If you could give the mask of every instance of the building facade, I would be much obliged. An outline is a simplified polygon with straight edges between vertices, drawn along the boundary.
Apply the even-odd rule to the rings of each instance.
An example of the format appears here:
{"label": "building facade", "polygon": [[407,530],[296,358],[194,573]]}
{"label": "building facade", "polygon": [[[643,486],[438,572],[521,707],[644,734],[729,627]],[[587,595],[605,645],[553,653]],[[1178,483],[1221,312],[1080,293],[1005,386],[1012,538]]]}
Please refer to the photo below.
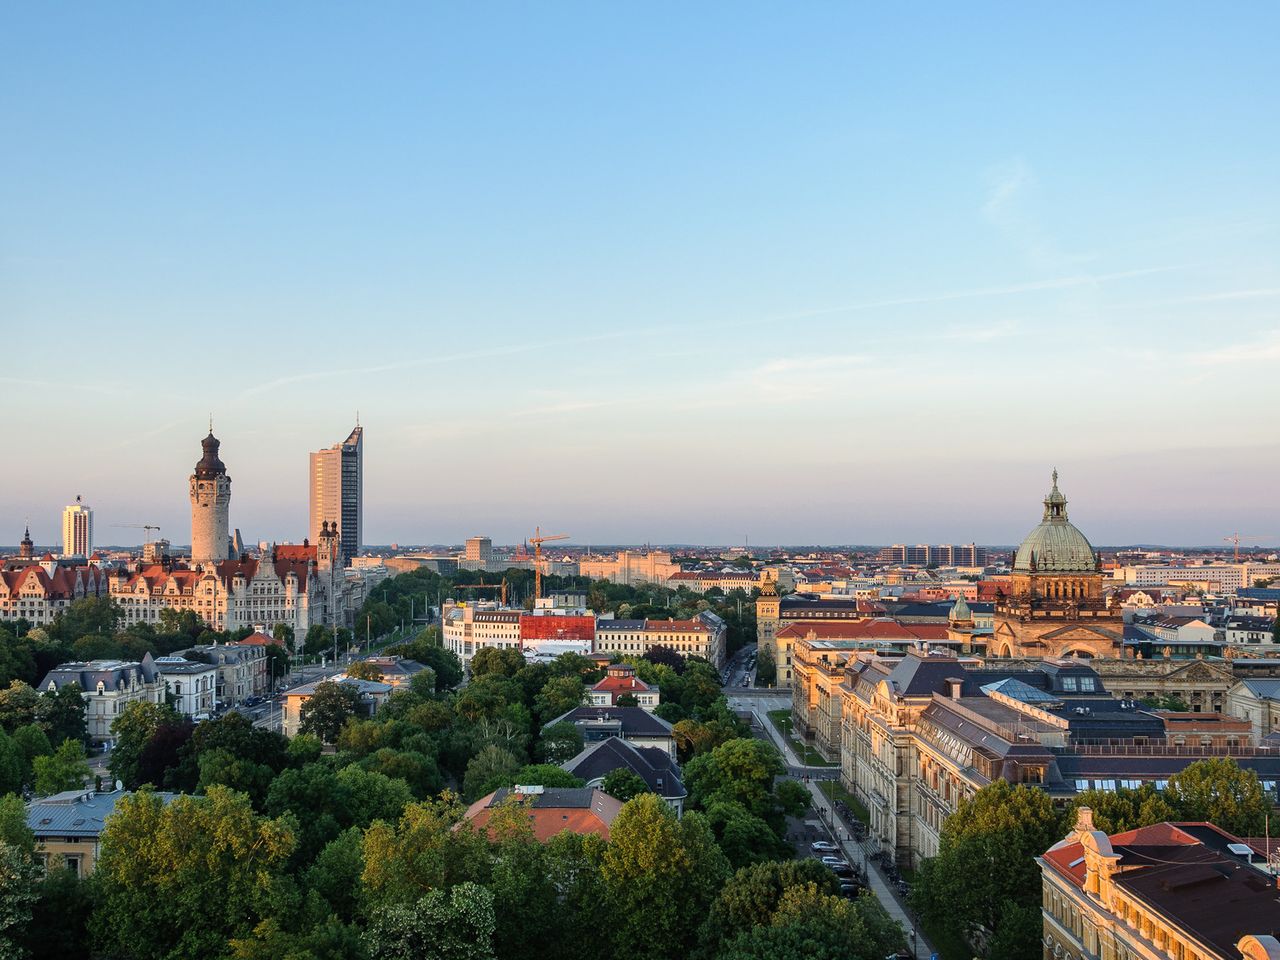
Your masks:
{"label": "building facade", "polygon": [[361,549],[363,528],[363,429],[358,423],[345,440],[329,448],[310,453],[310,509],[309,538],[313,543],[319,539],[323,523],[328,524],[337,531],[341,541],[341,566],[348,566]]}
{"label": "building facade", "polygon": [[1042,875],[1043,960],[1067,957],[1121,960],[1280,960],[1280,942],[1271,933],[1280,928],[1280,905],[1276,897],[1276,879],[1266,851],[1206,823],[1161,823],[1107,836],[1095,827],[1090,808],[1080,807],[1072,834],[1037,859]]}
{"label": "building facade", "polygon": [[596,622],[595,648],[597,652],[622,656],[642,656],[653,648],[665,648],[683,657],[695,656],[705,658],[718,669],[723,667],[726,655],[727,627],[722,618],[709,611],[703,611],[690,620],[657,620],[601,619]]}
{"label": "building facade", "polygon": [[51,556],[47,555],[38,562],[9,565],[0,570],[0,620],[24,619],[37,626],[49,625],[78,598],[104,596],[109,592],[108,575],[96,565],[73,565],[57,561]]}
{"label": "building facade", "polygon": [[663,584],[674,574],[680,571],[680,566],[672,561],[670,553],[665,551],[650,551],[646,553],[624,550],[619,552],[612,558],[585,556],[578,563],[579,575],[595,579],[602,579],[621,584],[629,584],[646,582]]}
{"label": "building facade", "polygon": [[75,502],[64,509],[62,516],[63,556],[79,556],[87,558],[92,555],[94,539],[93,522],[93,509],[83,504],[81,496],[77,495]]}
{"label": "building facade", "polygon": [[102,660],[59,664],[40,681],[38,688],[41,692],[56,692],[71,684],[78,684],[86,704],[85,721],[88,735],[97,743],[111,740],[113,722],[131,702],[163,703],[165,698],[165,689],[151,657],[148,653],[141,662]]}

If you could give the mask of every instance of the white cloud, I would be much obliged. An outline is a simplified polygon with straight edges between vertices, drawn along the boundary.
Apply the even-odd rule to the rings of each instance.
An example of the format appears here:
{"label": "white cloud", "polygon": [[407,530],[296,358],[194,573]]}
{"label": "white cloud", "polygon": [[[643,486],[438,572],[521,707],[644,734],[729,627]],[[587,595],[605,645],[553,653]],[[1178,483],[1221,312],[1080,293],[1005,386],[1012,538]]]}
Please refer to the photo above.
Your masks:
{"label": "white cloud", "polygon": [[1256,362],[1269,362],[1280,360],[1280,329],[1264,332],[1259,339],[1251,342],[1232,344],[1191,356],[1194,363],[1205,365],[1229,365]]}

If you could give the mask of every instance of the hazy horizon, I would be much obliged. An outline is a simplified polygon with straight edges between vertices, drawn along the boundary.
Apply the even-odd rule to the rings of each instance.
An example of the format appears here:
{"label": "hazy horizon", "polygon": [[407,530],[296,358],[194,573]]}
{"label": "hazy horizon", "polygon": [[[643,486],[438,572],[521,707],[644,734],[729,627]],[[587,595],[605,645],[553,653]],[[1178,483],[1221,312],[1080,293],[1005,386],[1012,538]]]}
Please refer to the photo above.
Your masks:
{"label": "hazy horizon", "polygon": [[1280,544],[1274,477],[1280,474],[1280,190],[1278,7],[1267,4],[1028,8],[1024,6],[808,7],[550,5],[198,8],[126,3],[104,7],[19,6],[7,17],[0,105],[10,147],[0,188],[0,387],[10,402],[0,500],[0,540],[60,540],[60,510],[80,493],[94,509],[98,543],[135,533],[112,523],[155,523],[175,543],[190,541],[187,482],[211,413],[232,482],[231,523],[248,540],[300,540],[307,534],[307,453],[344,439],[358,415],[365,428],[365,541],[457,542],[479,531],[512,543],[543,527],[581,542],[800,543],[1018,542],[1036,523],[1055,466],[1074,521],[1094,544],[1216,543],[1234,532]]}

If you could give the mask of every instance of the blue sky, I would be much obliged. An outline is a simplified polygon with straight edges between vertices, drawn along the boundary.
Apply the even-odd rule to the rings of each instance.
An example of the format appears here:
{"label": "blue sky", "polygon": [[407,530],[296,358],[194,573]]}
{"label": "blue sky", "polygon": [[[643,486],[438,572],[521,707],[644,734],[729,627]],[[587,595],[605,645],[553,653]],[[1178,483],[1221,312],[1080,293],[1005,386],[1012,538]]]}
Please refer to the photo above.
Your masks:
{"label": "blue sky", "polygon": [[188,540],[186,481],[211,410],[233,480],[232,520],[248,538],[300,539],[306,525],[306,451],[345,437],[358,408],[366,430],[366,523],[370,542],[452,541],[480,531],[510,542],[542,523],[586,541],[826,542],[1013,541],[1033,525],[1055,464],[1076,519],[1095,542],[1213,542],[1236,530],[1280,542],[1274,479],[1280,466],[1280,64],[1273,54],[1280,13],[1274,4],[981,5],[563,4],[145,4],[8,6],[0,39],[0,315],[7,468],[0,473],[0,541],[15,541],[26,517],[38,541],[55,538],[60,507],[80,492],[97,508],[102,540],[131,538],[111,522],[158,522],[176,542]]}

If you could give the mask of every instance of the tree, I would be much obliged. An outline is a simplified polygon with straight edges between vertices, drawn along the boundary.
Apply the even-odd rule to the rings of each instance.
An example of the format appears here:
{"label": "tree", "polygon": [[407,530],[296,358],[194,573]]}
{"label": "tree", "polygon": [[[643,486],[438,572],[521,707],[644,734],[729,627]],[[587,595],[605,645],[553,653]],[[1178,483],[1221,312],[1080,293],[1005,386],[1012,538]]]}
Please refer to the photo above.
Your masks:
{"label": "tree", "polygon": [[492,940],[496,923],[493,896],[485,887],[468,881],[447,890],[432,890],[411,906],[394,905],[375,912],[364,936],[370,955],[385,960],[490,960],[493,956]]}
{"label": "tree", "polygon": [[0,731],[0,795],[20,792],[25,782],[25,759],[21,749],[9,736]]}
{"label": "tree", "polygon": [[620,767],[608,772],[603,779],[602,786],[604,792],[624,803],[643,793],[652,792],[643,778],[627,767]]}
{"label": "tree", "polygon": [[0,840],[0,960],[21,960],[27,953],[20,945],[21,940],[30,923],[33,908],[37,900],[37,886],[39,878],[39,869],[30,856],[22,850]]}
{"label": "tree", "polygon": [[42,728],[35,724],[30,724],[14,730],[12,737],[13,743],[18,747],[23,759],[23,782],[30,783],[34,774],[33,763],[36,757],[52,754],[53,750],[48,738]]}
{"label": "tree", "polygon": [[524,657],[519,650],[509,648],[483,647],[473,657],[470,664],[472,676],[477,677],[492,673],[513,678],[527,665]]}
{"label": "tree", "polygon": [[64,960],[69,957],[90,957],[94,955],[88,932],[88,924],[92,908],[90,883],[79,878],[75,872],[63,865],[59,868],[52,863],[37,887],[37,896],[26,938],[26,948],[32,960]]}
{"label": "tree", "polygon": [[98,947],[109,955],[137,960],[223,956],[229,938],[247,938],[258,923],[270,914],[272,892],[294,845],[293,829],[284,819],[272,820],[255,815],[247,797],[223,787],[212,787],[206,797],[178,796],[166,805],[157,795],[145,791],[121,798],[104,828],[95,876],[100,898],[90,923]]}
{"label": "tree", "polygon": [[[911,901],[924,918],[955,937],[973,944],[989,939],[991,960],[1016,960],[1037,954],[1038,944],[1024,935],[1039,928],[1029,922],[1032,913],[1039,913],[1042,881],[1035,860],[1062,837],[1061,820],[1048,795],[1038,788],[997,780],[962,802],[943,825],[939,855],[923,864]],[[999,940],[991,940],[997,931],[1003,931]]]}
{"label": "tree", "polygon": [[793,854],[790,845],[781,840],[769,823],[751,813],[738,802],[727,800],[715,800],[706,810],[707,820],[721,849],[732,867],[736,869],[754,863],[785,858]]}
{"label": "tree", "polygon": [[52,755],[36,757],[33,764],[34,778],[34,789],[37,794],[45,796],[63,791],[82,788],[92,773],[85,757],[84,745],[80,740],[69,740],[63,742]]}
{"label": "tree", "polygon": [[1096,828],[1108,834],[1123,832],[1140,827],[1179,819],[1177,814],[1165,799],[1156,790],[1153,784],[1147,783],[1137,789],[1121,788],[1114,790],[1089,790],[1078,793],[1067,810],[1064,819],[1064,823],[1074,823],[1077,809],[1085,805],[1091,809]]}
{"label": "tree", "polygon": [[895,954],[905,940],[901,928],[891,920],[875,897],[867,893],[854,902],[806,888],[791,888],[785,892],[768,925],[754,927],[738,935],[718,955],[718,960],[875,960]]}
{"label": "tree", "polygon": [[777,673],[773,650],[771,646],[765,646],[760,648],[757,659],[755,680],[756,686],[773,687],[777,681]]}
{"label": "tree", "polygon": [[35,722],[39,696],[31,686],[19,680],[13,680],[6,689],[0,691],[0,727],[6,731],[11,732],[22,726],[26,726]]}
{"label": "tree", "polygon": [[1147,707],[1156,710],[1178,712],[1187,712],[1189,708],[1186,702],[1175,695],[1165,695],[1145,697],[1140,702]]}
{"label": "tree", "polygon": [[295,631],[292,627],[284,623],[278,623],[273,626],[272,635],[274,640],[287,650],[292,650],[295,642]]}
{"label": "tree", "polygon": [[233,754],[228,750],[219,748],[202,753],[199,757],[199,778],[197,788],[200,792],[207,793],[215,786],[222,786],[248,795],[256,808],[261,808],[274,775],[270,768]]}
{"label": "tree", "polygon": [[35,853],[35,838],[26,821],[26,808],[22,798],[15,794],[0,796],[0,843],[7,844],[20,850],[29,856]]}
{"label": "tree", "polygon": [[[182,719],[169,704],[157,704],[144,701],[134,701],[127,704],[113,722],[111,730],[116,742],[108,764],[113,778],[119,780],[129,789],[135,789],[147,781],[158,787],[164,784],[153,779],[143,779],[143,754],[155,733],[164,724],[179,724]],[[155,769],[147,769],[145,773],[154,778]]]}
{"label": "tree", "polygon": [[301,732],[315,734],[327,743],[333,743],[347,720],[354,716],[359,707],[359,695],[353,685],[327,681],[317,685],[312,695],[301,706]]}
{"label": "tree", "polygon": [[379,909],[390,904],[413,904],[429,890],[446,888],[466,881],[481,882],[487,877],[490,867],[490,847],[485,833],[464,827],[455,830],[454,826],[461,821],[464,809],[455,796],[447,791],[437,800],[409,804],[396,824],[381,820],[372,823],[364,834],[363,852],[365,865],[362,880],[371,909]]}
{"label": "tree", "polygon": [[534,699],[534,708],[542,723],[546,723],[582,705],[586,697],[586,686],[579,677],[557,677],[548,681]]}
{"label": "tree", "polygon": [[836,875],[815,859],[763,862],[739,868],[718,893],[709,911],[702,933],[703,942],[709,954],[716,954],[725,942],[754,927],[768,925],[787,891],[795,887],[806,887],[823,894],[836,894],[838,886]]}
{"label": "tree", "polygon": [[357,661],[349,665],[346,672],[349,677],[377,682],[381,682],[383,678],[382,669],[377,664],[366,661]]}
{"label": "tree", "polygon": [[1207,821],[1236,836],[1245,837],[1262,835],[1272,806],[1254,771],[1241,769],[1231,758],[1221,757],[1196,761],[1169,779],[1163,798],[1176,812],[1179,819],[1189,821]]}
{"label": "tree", "polygon": [[483,748],[467,765],[463,786],[463,795],[469,801],[473,801],[500,787],[509,783],[521,766],[520,761],[510,752],[494,745],[490,745]]}
{"label": "tree", "polygon": [[765,818],[774,812],[773,793],[774,780],[787,771],[777,749],[761,740],[744,738],[731,740],[693,759],[685,766],[684,777],[692,802],[705,809],[715,801],[737,802],[753,816]]}
{"label": "tree", "polygon": [[547,788],[580,788],[584,786],[584,781],[558,766],[553,764],[530,764],[522,767],[513,776],[511,785],[540,785]]}
{"label": "tree", "polygon": [[538,744],[538,754],[541,759],[549,763],[562,763],[572,758],[582,751],[584,744],[584,738],[580,729],[573,722],[563,721],[544,728]]}
{"label": "tree", "polygon": [[36,720],[45,730],[54,745],[70,739],[84,741],[88,738],[85,717],[86,705],[81,687],[73,681],[54,691],[47,691],[41,694],[36,706]]}
{"label": "tree", "polygon": [[671,668],[678,675],[684,672],[686,664],[685,660],[680,654],[666,646],[653,646],[643,654],[643,659],[655,665],[664,665]]}
{"label": "tree", "polygon": [[704,819],[698,813],[688,813],[680,820],[662,799],[653,794],[644,794],[626,803],[612,824],[610,840],[600,868],[605,891],[604,902],[610,912],[614,936],[612,956],[625,959],[658,956],[684,956],[694,948],[697,928],[729,873],[729,867]]}

